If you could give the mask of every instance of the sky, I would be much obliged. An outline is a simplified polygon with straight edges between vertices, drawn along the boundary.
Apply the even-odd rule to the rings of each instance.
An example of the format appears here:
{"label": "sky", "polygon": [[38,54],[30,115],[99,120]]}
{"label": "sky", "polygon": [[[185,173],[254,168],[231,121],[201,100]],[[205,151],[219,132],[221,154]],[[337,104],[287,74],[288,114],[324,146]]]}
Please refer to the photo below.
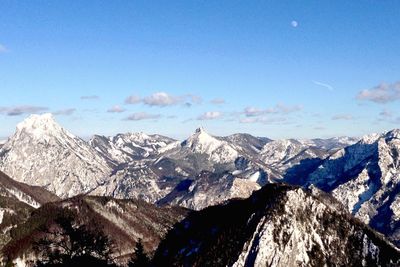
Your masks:
{"label": "sky", "polygon": [[241,132],[272,138],[307,138],[341,136],[356,136],[398,128],[400,123],[400,1],[394,1],[200,1],[27,1],[0,0],[0,137],[6,137],[14,132],[16,124],[31,114],[51,112],[59,123],[73,133],[85,138],[94,134],[111,135],[124,132],[158,133],[181,139],[191,134],[197,127],[202,126],[213,135],[226,135]]}

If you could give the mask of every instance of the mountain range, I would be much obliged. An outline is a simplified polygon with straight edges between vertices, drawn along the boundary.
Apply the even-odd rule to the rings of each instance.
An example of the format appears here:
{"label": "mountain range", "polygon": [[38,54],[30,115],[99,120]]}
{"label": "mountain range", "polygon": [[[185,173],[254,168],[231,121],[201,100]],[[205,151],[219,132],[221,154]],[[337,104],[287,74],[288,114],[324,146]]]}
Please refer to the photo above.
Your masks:
{"label": "mountain range", "polygon": [[[145,220],[158,229],[150,234],[152,240],[146,240],[145,247],[150,253],[155,253],[154,264],[164,261],[183,266],[192,265],[259,266],[266,262],[274,266],[304,266],[339,265],[356,266],[361,261],[363,265],[396,266],[398,249],[388,243],[387,238],[396,245],[400,246],[400,199],[399,195],[400,165],[400,129],[359,138],[341,137],[326,139],[290,139],[274,140],[240,133],[225,137],[213,136],[200,127],[183,142],[157,134],[125,133],[110,137],[95,135],[88,142],[70,133],[56,122],[51,114],[32,115],[18,125],[16,131],[0,148],[0,170],[5,173],[0,176],[0,227],[6,236],[0,244],[9,251],[18,252],[13,258],[19,259],[32,257],[14,247],[19,238],[35,237],[35,233],[23,231],[25,235],[13,235],[12,229],[30,225],[36,216],[47,216],[45,210],[79,205],[89,217],[106,218],[104,227],[115,229],[123,225],[118,238],[127,242],[119,244],[121,251],[118,257],[124,258],[133,251],[128,245],[142,239],[140,227],[129,222],[144,219],[127,215],[136,211],[132,206],[142,207],[161,216]],[[222,256],[218,263],[213,251],[231,251],[235,257]],[[339,254],[341,245],[345,247],[349,255]],[[243,230],[243,235],[239,235],[235,227]],[[381,236],[366,225],[385,235]],[[112,205],[109,210],[101,205]],[[182,207],[169,210],[173,205]],[[89,222],[77,219],[80,224]]]}
{"label": "mountain range", "polygon": [[[305,140],[280,140],[274,141],[245,134],[237,134],[226,137],[216,137],[209,134],[201,127],[184,141],[180,142],[168,137],[138,133],[119,134],[113,137],[95,135],[88,143],[73,135],[56,123],[50,113],[41,115],[33,115],[17,125],[16,132],[8,139],[0,150],[0,169],[18,181],[45,188],[62,198],[74,196],[78,194],[86,193],[124,198],[139,198],[152,203],[179,203],[183,206],[198,209],[226,200],[239,194],[248,197],[252,191],[268,183],[284,179],[285,170],[305,158],[323,158],[333,151],[355,141],[354,139]],[[208,174],[221,180],[221,182],[209,183],[204,178]],[[207,196],[204,200],[187,199],[190,194],[195,198]],[[225,195],[218,198],[213,197],[219,194]],[[181,197],[183,190],[186,196]],[[214,194],[208,194],[208,190]]]}

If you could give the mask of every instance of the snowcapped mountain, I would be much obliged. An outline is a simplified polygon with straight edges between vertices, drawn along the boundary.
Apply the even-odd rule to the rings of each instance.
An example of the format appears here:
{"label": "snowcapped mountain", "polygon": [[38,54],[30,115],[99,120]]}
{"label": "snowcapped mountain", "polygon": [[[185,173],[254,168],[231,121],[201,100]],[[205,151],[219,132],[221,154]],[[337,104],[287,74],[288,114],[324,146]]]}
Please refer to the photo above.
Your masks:
{"label": "snowcapped mountain", "polygon": [[157,249],[154,259],[155,266],[307,266],[400,266],[400,251],[371,229],[353,218],[335,199],[317,190],[308,191],[295,187],[286,185],[270,184],[253,194],[250,198],[243,200],[233,200],[223,205],[210,207],[198,212],[193,212],[170,231]]}
{"label": "snowcapped mountain", "polygon": [[5,140],[0,140],[0,150],[1,148],[7,141],[7,139],[3,139]]}
{"label": "snowcapped mountain", "polygon": [[100,185],[105,183],[112,170],[100,154],[92,148],[84,141],[68,132],[56,123],[51,114],[44,114],[42,115],[32,115],[18,125],[15,134],[11,136],[0,150],[0,169],[18,181],[26,183],[30,185],[41,186],[61,197],[73,196],[82,193],[89,192]]}
{"label": "snowcapped mountain", "polygon": [[194,153],[206,155],[208,160],[214,163],[229,163],[233,162],[237,158],[239,154],[237,150],[230,144],[224,140],[220,140],[210,135],[201,127],[201,128],[196,129],[195,133],[193,134],[181,144],[181,149],[189,150]]}
{"label": "snowcapped mountain", "polygon": [[229,199],[236,198],[245,198],[250,196],[255,191],[262,187],[257,183],[257,179],[252,179],[240,178],[240,176],[235,176],[228,172],[220,174],[212,173],[203,171],[195,179],[191,180],[187,179],[182,181],[175,187],[173,191],[157,202],[160,205],[168,204],[172,205],[176,205],[196,210],[200,210],[206,207],[222,203]]}
{"label": "snowcapped mountain", "polygon": [[299,140],[291,139],[283,139],[269,142],[263,147],[260,153],[261,160],[267,165],[277,169],[282,173],[282,177],[285,174],[286,170],[295,165],[305,159],[322,159],[329,155],[325,149],[309,144],[305,144]]}
{"label": "snowcapped mountain", "polygon": [[[62,218],[73,219],[73,225],[80,225],[91,226],[95,225],[101,229],[109,237],[113,244],[112,251],[113,257],[118,263],[125,264],[132,254],[136,243],[140,238],[146,252],[151,253],[156,249],[159,243],[173,225],[184,218],[187,214],[187,210],[175,207],[168,207],[160,208],[143,201],[115,199],[110,197],[86,196],[79,196],[61,201],[49,203],[32,212],[26,222],[18,224],[14,231],[13,239],[8,242],[0,252],[0,263],[2,263],[1,258],[7,258],[19,264],[18,266],[31,266],[26,263],[30,260],[37,259],[41,255],[34,255],[32,249],[32,244],[45,234],[48,234],[48,230],[56,225],[57,219]],[[74,215],[67,218],[68,214]]]}
{"label": "snowcapped mountain", "polygon": [[[313,166],[328,155],[327,148],[332,149],[333,144],[344,143],[346,139],[323,141],[302,142],[297,140],[280,140],[274,141],[245,134],[236,134],[225,137],[210,136],[203,128],[199,128],[182,143],[164,136],[139,133],[119,134],[113,137],[95,136],[88,143],[72,135],[56,123],[50,114],[31,116],[17,126],[17,130],[0,150],[0,169],[19,181],[38,186],[42,186],[63,198],[89,192],[96,195],[103,195],[124,198],[138,198],[153,203],[157,202],[168,204],[167,199],[171,203],[197,209],[222,202],[232,197],[240,196],[247,197],[255,190],[267,183],[283,179],[288,171],[293,172],[293,167],[307,159],[312,160]],[[182,190],[182,185],[190,184],[189,188]],[[318,148],[322,143],[326,148]]]}
{"label": "snowcapped mountain", "polygon": [[[226,140],[234,137],[215,137],[209,134],[202,128],[198,128],[194,133],[181,143],[168,139],[169,143],[163,142],[167,145],[160,146],[152,156],[142,158],[138,157],[114,168],[113,174],[107,183],[93,191],[94,194],[103,195],[109,195],[121,198],[140,198],[152,203],[175,204],[194,209],[200,209],[210,205],[217,204],[233,197],[246,197],[277,174],[267,166],[257,159],[256,153],[246,153],[246,149],[238,145],[246,140],[252,140],[252,149],[260,149],[265,141],[248,135],[235,135],[236,144]],[[107,159],[113,157],[106,155]]]}
{"label": "snowcapped mountain", "polygon": [[363,137],[358,143],[347,147],[340,150],[328,157],[308,173],[305,180],[298,183],[307,185],[312,184],[326,191],[331,193],[346,206],[349,211],[355,216],[379,231],[387,235],[398,244],[400,244],[400,200],[399,196],[400,188],[400,130],[393,130],[380,135],[374,134]]}
{"label": "snowcapped mountain", "polygon": [[134,160],[152,157],[159,155],[163,148],[165,148],[176,140],[160,135],[148,135],[144,133],[127,133],[125,134],[119,134],[112,137],[108,137],[96,135],[89,141],[89,144],[102,155],[102,156],[115,164],[122,164]]}
{"label": "snowcapped mountain", "polygon": [[221,139],[226,141],[232,145],[236,150],[242,151],[247,154],[258,154],[262,150],[263,146],[272,140],[268,138],[264,137],[255,137],[249,134],[241,133],[237,133],[239,134],[234,134],[229,136],[223,137],[218,137]]}
{"label": "snowcapped mountain", "polygon": [[352,145],[359,141],[359,138],[343,136],[339,137],[336,137],[325,139],[318,138],[314,139],[303,139],[298,141],[305,145],[307,146],[314,147],[315,147],[326,150],[327,151],[334,152],[339,149]]}

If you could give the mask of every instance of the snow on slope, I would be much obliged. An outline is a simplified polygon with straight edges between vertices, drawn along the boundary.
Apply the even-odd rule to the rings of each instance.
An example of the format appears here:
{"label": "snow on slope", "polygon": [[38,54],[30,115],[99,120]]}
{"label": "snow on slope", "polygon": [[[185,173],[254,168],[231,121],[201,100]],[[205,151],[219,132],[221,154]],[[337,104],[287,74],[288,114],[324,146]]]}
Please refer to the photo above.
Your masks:
{"label": "snow on slope", "polygon": [[313,172],[309,174],[307,184],[313,184],[331,193],[347,207],[349,211],[364,222],[369,224],[374,228],[387,235],[400,244],[400,221],[397,215],[400,209],[398,198],[400,191],[400,130],[393,130],[380,135],[374,134],[363,137],[358,143],[340,150],[328,158]]}
{"label": "snow on slope", "polygon": [[22,122],[18,124],[15,134],[9,138],[7,142],[0,150],[0,169],[18,181],[32,185],[41,186],[56,194],[61,197],[66,197],[88,192],[92,190],[105,182],[111,171],[106,161],[92,148],[84,141],[68,132],[56,123],[51,114],[44,114],[42,115],[32,115]]}
{"label": "snow on slope", "polygon": [[218,139],[210,135],[201,127],[195,131],[195,133],[182,143],[182,147],[190,148],[192,152],[196,153],[205,154],[209,156],[209,160],[218,163],[222,163],[233,162],[238,156],[238,152],[227,142],[222,140],[218,140]]}
{"label": "snow on slope", "polygon": [[352,218],[346,210],[333,198],[321,192],[307,191],[296,187],[285,185],[271,184],[264,187],[245,200],[234,200],[219,206],[210,207],[198,212],[193,212],[173,229],[161,243],[155,255],[155,266],[277,266],[281,267],[312,266],[396,266],[400,263],[400,251],[367,226]]}
{"label": "snow on slope", "polygon": [[121,134],[111,137],[107,137],[95,135],[89,142],[89,144],[106,158],[111,161],[117,164],[126,163],[134,160],[156,156],[157,155],[170,144],[176,140],[159,135],[148,135],[144,133],[127,133],[125,134]]}
{"label": "snow on slope", "polygon": [[329,155],[327,151],[321,148],[308,145],[304,144],[298,140],[292,139],[284,139],[270,142],[265,145],[260,153],[261,160],[266,164],[275,168],[282,172],[284,174],[289,168],[298,164],[305,159],[316,159],[314,158],[322,159]]}
{"label": "snow on slope", "polygon": [[256,190],[260,189],[260,185],[255,181],[239,175],[235,176],[229,173],[218,174],[207,172],[202,172],[193,180],[184,180],[172,191],[162,199],[158,201],[158,204],[163,205],[167,204],[172,205],[177,205],[196,210],[200,210],[204,208],[222,203],[233,198],[247,198]]}

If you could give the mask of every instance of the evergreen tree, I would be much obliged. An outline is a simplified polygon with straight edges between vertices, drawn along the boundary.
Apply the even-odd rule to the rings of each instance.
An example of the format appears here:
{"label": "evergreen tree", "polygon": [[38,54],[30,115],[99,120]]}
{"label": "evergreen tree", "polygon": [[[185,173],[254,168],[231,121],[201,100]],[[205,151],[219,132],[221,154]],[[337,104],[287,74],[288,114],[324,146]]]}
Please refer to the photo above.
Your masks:
{"label": "evergreen tree", "polygon": [[136,244],[135,251],[135,253],[131,259],[128,264],[128,267],[146,267],[150,266],[150,260],[146,253],[145,254],[144,249],[141,238],[140,238]]}
{"label": "evergreen tree", "polygon": [[94,267],[111,266],[111,243],[108,238],[100,229],[96,228],[93,223],[90,227],[82,225],[74,225],[74,220],[73,215],[66,212],[63,216],[56,219],[56,226],[51,227],[50,230],[46,230],[46,235],[37,242],[34,245],[35,250],[42,255],[42,260],[36,262],[36,267],[48,266],[46,267],[77,266]]}

